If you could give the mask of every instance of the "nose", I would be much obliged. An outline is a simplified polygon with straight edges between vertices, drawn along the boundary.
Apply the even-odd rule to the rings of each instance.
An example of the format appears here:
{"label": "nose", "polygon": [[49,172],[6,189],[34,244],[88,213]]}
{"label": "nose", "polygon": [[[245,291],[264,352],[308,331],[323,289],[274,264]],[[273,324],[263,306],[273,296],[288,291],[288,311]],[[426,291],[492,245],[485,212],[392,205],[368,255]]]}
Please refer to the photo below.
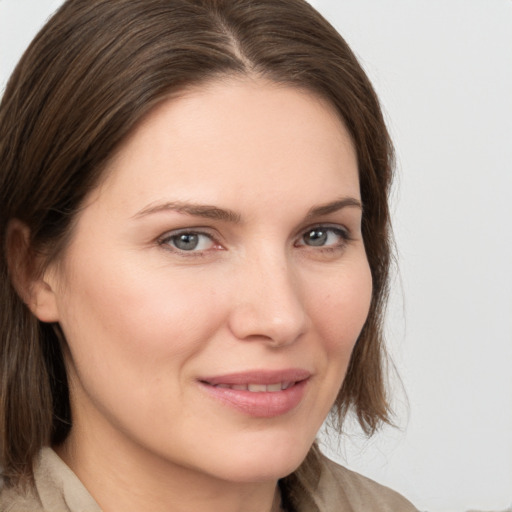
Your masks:
{"label": "nose", "polygon": [[260,340],[275,348],[282,347],[293,343],[301,337],[307,330],[308,317],[301,297],[300,280],[290,267],[285,258],[269,255],[265,258],[257,258],[251,263],[245,262],[243,270],[238,273],[235,285],[233,307],[230,312],[229,325],[232,333],[240,340]]}

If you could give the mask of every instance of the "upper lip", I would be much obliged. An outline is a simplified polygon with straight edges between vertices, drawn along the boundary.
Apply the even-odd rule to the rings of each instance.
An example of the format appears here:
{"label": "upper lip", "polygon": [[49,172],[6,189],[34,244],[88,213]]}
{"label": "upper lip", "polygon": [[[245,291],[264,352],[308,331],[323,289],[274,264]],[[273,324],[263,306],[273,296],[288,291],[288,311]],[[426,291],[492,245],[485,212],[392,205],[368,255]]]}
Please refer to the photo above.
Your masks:
{"label": "upper lip", "polygon": [[220,385],[218,384],[234,385],[253,384],[268,385],[283,382],[298,382],[310,378],[312,373],[307,370],[298,368],[289,368],[291,369],[273,370],[252,370],[243,372],[239,372],[216,376],[200,378],[199,381],[212,385]]}

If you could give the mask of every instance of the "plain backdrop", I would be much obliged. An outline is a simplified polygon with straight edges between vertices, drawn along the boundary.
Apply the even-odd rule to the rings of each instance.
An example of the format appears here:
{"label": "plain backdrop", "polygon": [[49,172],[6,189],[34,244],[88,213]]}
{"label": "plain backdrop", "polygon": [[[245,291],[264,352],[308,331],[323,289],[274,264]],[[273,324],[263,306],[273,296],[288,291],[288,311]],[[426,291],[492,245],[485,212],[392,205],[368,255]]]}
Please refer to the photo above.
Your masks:
{"label": "plain backdrop", "polygon": [[[334,458],[361,472],[406,494],[420,509],[435,512],[474,510],[502,510],[512,505],[512,125],[512,0],[317,0],[312,2],[336,27],[356,52],[378,91],[397,150],[397,179],[392,200],[399,269],[395,276],[388,326],[388,345],[406,393],[394,377],[398,429],[386,428],[369,442],[353,427],[339,443],[323,441]],[[35,31],[61,2],[57,0],[0,0],[0,90]]]}

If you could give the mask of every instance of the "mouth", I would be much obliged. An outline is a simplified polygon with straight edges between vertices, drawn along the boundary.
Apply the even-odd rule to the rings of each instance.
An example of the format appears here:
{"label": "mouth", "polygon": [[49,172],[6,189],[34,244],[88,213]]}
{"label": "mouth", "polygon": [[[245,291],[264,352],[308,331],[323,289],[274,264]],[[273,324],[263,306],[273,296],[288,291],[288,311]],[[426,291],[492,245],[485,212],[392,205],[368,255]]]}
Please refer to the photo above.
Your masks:
{"label": "mouth", "polygon": [[297,407],[302,400],[311,377],[311,373],[305,370],[292,369],[280,371],[260,371],[246,372],[200,379],[201,388],[211,397],[225,405],[245,415],[262,418],[270,418],[287,414]]}
{"label": "mouth", "polygon": [[214,387],[226,389],[230,389],[242,391],[247,391],[255,393],[272,392],[278,392],[286,390],[297,383],[296,381],[289,381],[285,382],[277,382],[279,383],[264,385],[266,384],[220,384],[214,385]]}

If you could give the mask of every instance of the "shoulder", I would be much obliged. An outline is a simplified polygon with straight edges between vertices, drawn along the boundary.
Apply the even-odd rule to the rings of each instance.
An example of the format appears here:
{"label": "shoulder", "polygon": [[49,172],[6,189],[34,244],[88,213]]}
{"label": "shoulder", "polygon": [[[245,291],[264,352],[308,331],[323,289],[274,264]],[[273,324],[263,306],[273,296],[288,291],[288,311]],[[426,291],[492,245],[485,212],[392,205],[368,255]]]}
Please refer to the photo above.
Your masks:
{"label": "shoulder", "polygon": [[0,490],[0,512],[101,512],[100,508],[73,472],[52,449],[47,447],[41,450],[34,465],[34,485],[28,486],[26,490],[20,486],[16,487],[5,487]]}
{"label": "shoulder", "polygon": [[0,512],[43,512],[42,504],[36,495],[31,489],[23,490],[18,487],[6,488],[8,487],[0,487]]}
{"label": "shoulder", "polygon": [[322,456],[321,461],[321,473],[317,488],[313,496],[318,503],[321,512],[338,511],[341,503],[346,504],[346,509],[355,512],[361,512],[369,510],[383,512],[417,512],[416,508],[405,498],[396,492],[372,480],[350,470]]}

